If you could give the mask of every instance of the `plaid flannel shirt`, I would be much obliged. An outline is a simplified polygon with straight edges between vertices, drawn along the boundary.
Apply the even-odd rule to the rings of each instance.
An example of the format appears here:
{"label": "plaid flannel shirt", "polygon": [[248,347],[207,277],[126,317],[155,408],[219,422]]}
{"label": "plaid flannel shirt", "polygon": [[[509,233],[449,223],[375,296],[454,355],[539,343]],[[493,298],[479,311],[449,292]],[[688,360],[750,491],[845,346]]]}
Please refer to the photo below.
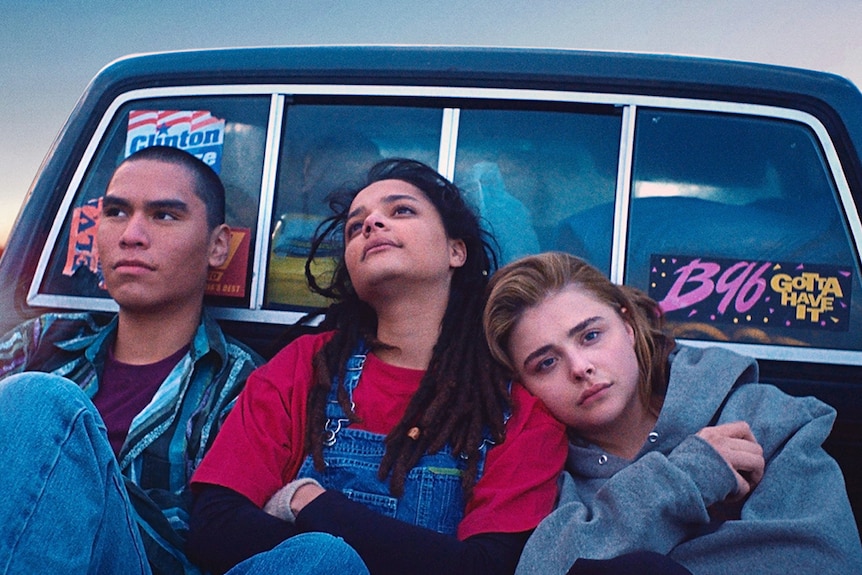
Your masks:
{"label": "plaid flannel shirt", "polygon": [[[118,459],[153,573],[192,574],[200,571],[186,559],[183,551],[191,499],[188,481],[210,446],[250,372],[263,362],[259,356],[238,342],[226,338],[216,322],[205,311],[190,349],[166,378],[147,407],[134,418]],[[21,324],[0,339],[0,378],[24,371],[39,371],[63,376],[77,383],[91,398],[97,393],[105,359],[116,332],[118,318],[111,314],[77,313],[49,313]]]}

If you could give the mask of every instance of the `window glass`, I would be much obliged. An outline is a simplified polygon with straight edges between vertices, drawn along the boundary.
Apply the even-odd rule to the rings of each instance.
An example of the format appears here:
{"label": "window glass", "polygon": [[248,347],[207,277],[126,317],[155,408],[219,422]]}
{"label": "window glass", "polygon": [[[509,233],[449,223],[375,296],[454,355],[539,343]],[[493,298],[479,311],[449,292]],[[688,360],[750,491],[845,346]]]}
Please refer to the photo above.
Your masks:
{"label": "window glass", "polygon": [[613,108],[569,109],[559,110],[484,110],[466,109],[461,111],[454,180],[476,208],[499,245],[502,265],[520,256],[544,250],[559,249],[581,255],[608,273],[612,226],[614,189],[618,161],[621,121],[620,112]]}
{"label": "window glass", "polygon": [[[307,286],[304,269],[311,239],[318,224],[331,213],[327,197],[338,190],[359,185],[372,165],[382,159],[392,157],[413,158],[436,168],[439,151],[442,117],[442,109],[384,105],[352,105],[305,103],[298,101],[287,107],[272,225],[273,229],[264,304],[269,308],[310,307],[326,304],[323,299],[310,292]],[[333,262],[325,257],[327,248],[333,254],[341,249],[340,245],[325,246],[316,262],[315,273],[323,273]]]}
{"label": "window glass", "polygon": [[157,144],[180,147],[200,157],[218,173],[226,189],[226,221],[234,230],[231,262],[221,270],[213,270],[208,287],[209,303],[219,305],[248,306],[251,262],[249,251],[254,242],[261,185],[269,99],[261,97],[190,97],[138,100],[122,106],[106,132],[77,192],[53,253],[40,292],[47,294],[108,298],[107,292],[101,288],[94,244],[94,226],[98,211],[98,200],[104,193],[113,170],[126,157],[138,149]]}
{"label": "window glass", "polygon": [[661,303],[678,335],[699,339],[860,349],[860,276],[834,186],[817,139],[807,126],[788,121],[723,114],[641,110],[637,119],[626,273],[626,282],[646,290]]}

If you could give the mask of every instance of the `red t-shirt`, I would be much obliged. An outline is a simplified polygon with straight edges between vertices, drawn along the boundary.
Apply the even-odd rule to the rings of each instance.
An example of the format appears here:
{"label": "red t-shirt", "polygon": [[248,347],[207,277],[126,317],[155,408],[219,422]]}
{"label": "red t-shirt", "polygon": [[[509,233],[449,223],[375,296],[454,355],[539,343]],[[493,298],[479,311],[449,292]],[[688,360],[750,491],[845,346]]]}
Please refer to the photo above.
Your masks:
{"label": "red t-shirt", "polygon": [[[307,399],[312,381],[312,357],[331,336],[331,332],[299,338],[282,350],[269,362],[252,373],[212,447],[192,478],[192,484],[215,484],[232,489],[262,507],[277,490],[295,477],[305,457],[304,444]],[[512,389],[513,413],[507,424],[505,442],[489,450],[482,477],[475,486],[458,529],[459,540],[484,532],[519,532],[533,529],[552,510],[557,494],[557,481],[567,455],[567,442],[563,426],[553,418],[541,402],[518,385]],[[399,421],[424,372],[390,365],[369,354],[354,396],[357,414],[363,420],[355,428],[385,434]]]}

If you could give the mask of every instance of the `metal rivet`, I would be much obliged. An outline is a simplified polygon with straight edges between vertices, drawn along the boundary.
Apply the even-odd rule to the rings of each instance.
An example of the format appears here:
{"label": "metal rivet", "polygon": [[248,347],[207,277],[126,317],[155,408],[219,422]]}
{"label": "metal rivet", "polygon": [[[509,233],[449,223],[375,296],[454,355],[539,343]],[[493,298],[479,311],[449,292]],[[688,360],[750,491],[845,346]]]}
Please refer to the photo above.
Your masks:
{"label": "metal rivet", "polygon": [[604,465],[608,460],[608,459],[607,455],[604,455],[604,454],[599,457],[598,462],[600,465]]}
{"label": "metal rivet", "polygon": [[648,437],[648,441],[651,443],[655,443],[658,439],[659,438],[659,434],[654,431],[650,433]]}

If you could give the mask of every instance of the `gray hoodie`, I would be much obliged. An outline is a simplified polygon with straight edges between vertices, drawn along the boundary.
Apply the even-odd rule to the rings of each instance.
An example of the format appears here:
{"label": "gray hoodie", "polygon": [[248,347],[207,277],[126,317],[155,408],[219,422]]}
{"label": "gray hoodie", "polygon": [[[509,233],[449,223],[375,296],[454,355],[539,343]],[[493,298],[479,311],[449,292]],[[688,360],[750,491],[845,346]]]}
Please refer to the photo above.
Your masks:
{"label": "gray hoodie", "polygon": [[[624,460],[589,444],[571,444],[558,507],[537,528],[525,547],[516,574],[521,575],[565,574],[577,558],[605,559],[638,549],[666,554],[696,574],[717,574],[862,573],[862,547],[839,466],[821,447],[834,422],[835,410],[815,398],[790,397],[774,386],[757,383],[758,371],[754,360],[720,348],[700,349],[680,346],[671,357],[671,374],[667,395],[655,428],[634,461]],[[696,434],[702,427],[741,420],[747,421],[764,451],[766,466],[762,481],[743,503],[731,504],[723,502],[737,487],[732,471],[716,451]]]}

